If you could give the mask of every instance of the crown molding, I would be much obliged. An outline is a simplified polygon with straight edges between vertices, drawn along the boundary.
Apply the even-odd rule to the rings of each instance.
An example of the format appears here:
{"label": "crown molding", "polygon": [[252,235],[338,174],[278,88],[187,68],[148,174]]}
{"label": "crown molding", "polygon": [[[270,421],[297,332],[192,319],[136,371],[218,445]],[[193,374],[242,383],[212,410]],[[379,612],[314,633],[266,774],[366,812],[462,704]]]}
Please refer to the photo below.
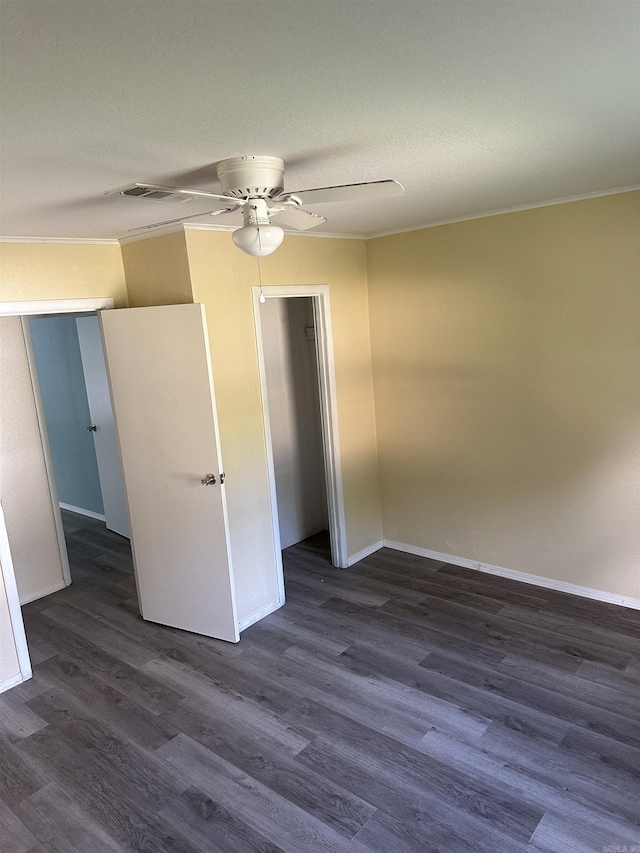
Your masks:
{"label": "crown molding", "polygon": [[[216,225],[205,223],[174,223],[166,226],[148,230],[144,232],[123,237],[118,241],[120,245],[124,245],[142,240],[177,232],[195,231],[232,232],[241,226]],[[286,237],[304,237],[338,239],[361,240],[366,239],[364,235],[346,235],[337,233],[298,231],[284,229]]]}
{"label": "crown molding", "polygon": [[119,245],[118,239],[96,238],[70,238],[62,237],[54,238],[14,236],[0,236],[0,243],[18,243],[41,244],[85,245]]}
{"label": "crown molding", "polygon": [[137,242],[143,240],[178,232],[185,232],[184,224],[180,222],[165,226],[156,228],[152,228],[142,232],[125,236],[120,238],[116,241],[120,246]]}
{"label": "crown molding", "polygon": [[427,223],[422,225],[382,232],[372,233],[365,235],[364,239],[372,239],[423,230],[440,226],[496,216],[517,212],[552,206],[606,196],[636,191],[640,191],[640,185],[629,186],[556,199],[489,211],[481,213]]}
{"label": "crown molding", "polygon": [[[352,239],[361,240],[365,239],[364,235],[350,235],[328,232],[302,231],[283,228],[286,236],[306,237],[340,239]],[[225,231],[232,232],[241,226],[232,226],[216,225],[205,223],[185,223],[184,226],[185,231],[191,230],[198,231]]]}

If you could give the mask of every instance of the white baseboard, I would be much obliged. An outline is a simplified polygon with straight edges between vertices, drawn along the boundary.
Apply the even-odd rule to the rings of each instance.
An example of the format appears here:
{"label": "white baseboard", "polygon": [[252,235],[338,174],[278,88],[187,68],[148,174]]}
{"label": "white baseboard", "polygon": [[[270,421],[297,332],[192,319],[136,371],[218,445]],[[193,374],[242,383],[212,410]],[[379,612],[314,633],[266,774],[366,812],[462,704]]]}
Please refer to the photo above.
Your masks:
{"label": "white baseboard", "polygon": [[48,595],[66,588],[67,585],[63,579],[58,582],[50,586],[25,595],[20,597],[20,606]]}
{"label": "white baseboard", "polygon": [[61,502],[59,502],[60,508],[66,510],[98,520],[105,522],[106,518],[104,514],[100,514],[80,507],[78,507]]}
{"label": "white baseboard", "polygon": [[16,686],[26,680],[21,672],[11,677],[0,682],[0,694]]}
{"label": "white baseboard", "polygon": [[347,563],[348,567],[353,565],[382,548],[384,544],[383,540],[379,540],[379,541],[361,550],[355,554],[349,557]]}
{"label": "white baseboard", "polygon": [[238,629],[240,632],[244,630],[261,619],[278,609],[284,604],[284,600],[278,598],[277,600],[259,609],[249,616],[239,622]]}
{"label": "white baseboard", "polygon": [[529,584],[633,609],[640,610],[640,600],[603,591],[579,586],[574,584],[540,576],[534,575],[438,552],[389,540],[384,540],[384,546],[392,549],[426,557],[433,560],[507,578]]}

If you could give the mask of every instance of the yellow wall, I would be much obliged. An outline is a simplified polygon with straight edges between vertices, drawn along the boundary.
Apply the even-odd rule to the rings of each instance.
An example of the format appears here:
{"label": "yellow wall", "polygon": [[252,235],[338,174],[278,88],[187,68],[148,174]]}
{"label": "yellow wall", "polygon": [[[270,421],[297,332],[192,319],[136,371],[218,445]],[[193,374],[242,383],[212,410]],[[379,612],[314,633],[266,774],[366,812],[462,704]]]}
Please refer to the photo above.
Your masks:
{"label": "yellow wall", "polygon": [[189,303],[193,301],[191,287],[185,235],[184,230],[126,243],[121,248],[130,307]]}
{"label": "yellow wall", "polygon": [[375,239],[368,243],[370,309],[384,532],[388,540],[640,599],[640,450],[639,193],[626,193],[465,222]]}
{"label": "yellow wall", "polygon": [[114,297],[117,307],[126,307],[127,295],[120,245],[16,243],[2,242],[0,246],[0,300],[11,301],[101,297]]}
{"label": "yellow wall", "polygon": [[[188,231],[186,235],[194,301],[205,303],[206,309],[223,456],[226,474],[230,530],[238,586],[244,591],[238,602],[241,620],[252,613],[253,604],[276,599],[275,575],[272,569],[272,536],[265,449],[251,288],[258,283],[257,261],[237,250],[226,232]],[[361,241],[288,236],[276,253],[261,260],[263,285],[328,284],[330,288],[335,354],[340,442],[342,451],[348,551],[351,555],[381,539],[372,381],[370,361],[365,243]],[[252,587],[250,597],[243,594]]]}

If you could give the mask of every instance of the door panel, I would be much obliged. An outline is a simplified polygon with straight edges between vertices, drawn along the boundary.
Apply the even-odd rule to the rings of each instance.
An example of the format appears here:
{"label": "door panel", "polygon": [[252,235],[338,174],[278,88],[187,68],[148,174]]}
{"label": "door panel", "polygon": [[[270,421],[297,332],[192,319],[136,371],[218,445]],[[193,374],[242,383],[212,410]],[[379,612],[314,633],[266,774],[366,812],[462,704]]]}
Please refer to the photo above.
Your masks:
{"label": "door panel", "polygon": [[[104,311],[99,313],[129,509],[134,563],[143,619],[234,642],[239,640],[228,534],[224,488],[220,483],[221,465],[204,308],[200,303]],[[209,473],[216,475],[216,483],[203,487],[201,480]]]}
{"label": "door panel", "polygon": [[106,523],[107,528],[128,538],[130,537],[128,515],[122,475],[122,471],[115,429],[98,318],[94,316],[76,318],[81,356],[91,420],[96,429],[93,434]]}

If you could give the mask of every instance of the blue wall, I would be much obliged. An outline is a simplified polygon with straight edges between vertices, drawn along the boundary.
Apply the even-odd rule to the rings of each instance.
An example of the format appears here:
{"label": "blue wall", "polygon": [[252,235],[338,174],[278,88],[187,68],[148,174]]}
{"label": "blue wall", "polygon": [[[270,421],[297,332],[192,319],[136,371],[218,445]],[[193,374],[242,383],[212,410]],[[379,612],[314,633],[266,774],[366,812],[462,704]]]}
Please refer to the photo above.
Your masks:
{"label": "blue wall", "polygon": [[104,513],[93,435],[86,427],[91,423],[75,318],[68,315],[44,318],[34,318],[29,321],[58,493],[61,502],[100,514]]}

